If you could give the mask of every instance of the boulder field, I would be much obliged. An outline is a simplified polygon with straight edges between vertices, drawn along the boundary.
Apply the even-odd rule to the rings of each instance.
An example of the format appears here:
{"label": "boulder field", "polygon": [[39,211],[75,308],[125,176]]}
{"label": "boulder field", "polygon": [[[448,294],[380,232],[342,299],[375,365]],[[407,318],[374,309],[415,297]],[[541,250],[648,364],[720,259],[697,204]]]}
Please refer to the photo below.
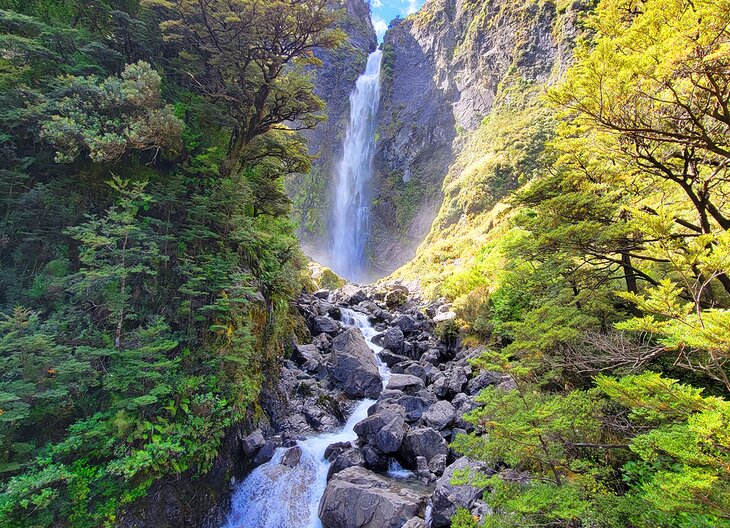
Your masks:
{"label": "boulder field", "polygon": [[[488,473],[493,470],[454,451],[449,444],[459,434],[474,431],[474,426],[464,419],[465,414],[479,406],[474,397],[489,384],[510,390],[509,380],[497,373],[475,370],[468,360],[480,352],[464,348],[457,342],[444,343],[434,333],[440,315],[449,311],[440,303],[427,304],[401,293],[396,301],[387,291],[347,285],[339,290],[303,294],[296,303],[310,335],[304,344],[293,343],[290,356],[282,361],[279,380],[261,401],[270,422],[265,435],[258,429],[244,439],[245,452],[254,467],[271,460],[276,447],[290,447],[280,462],[294,467],[299,461],[296,439],[340,429],[361,399],[373,400],[366,417],[353,426],[357,440],[332,444],[324,452],[329,464],[326,487],[319,504],[319,516],[326,528],[394,528],[447,527],[457,508],[467,508],[478,516],[490,513],[482,498],[485,489],[464,478],[462,470],[474,469]],[[387,369],[379,369],[374,352],[351,317],[352,312],[363,314],[377,333],[369,336]],[[451,483],[456,471],[460,471],[458,484]]]}

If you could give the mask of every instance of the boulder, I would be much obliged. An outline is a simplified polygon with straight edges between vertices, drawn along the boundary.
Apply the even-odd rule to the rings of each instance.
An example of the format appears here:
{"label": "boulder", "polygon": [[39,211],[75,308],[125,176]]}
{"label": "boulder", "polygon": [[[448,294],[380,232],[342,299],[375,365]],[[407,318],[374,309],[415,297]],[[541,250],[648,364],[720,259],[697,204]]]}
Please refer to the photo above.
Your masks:
{"label": "boulder", "polygon": [[482,463],[474,461],[466,457],[462,457],[446,468],[442,476],[437,480],[435,489],[432,498],[432,527],[437,528],[447,527],[451,525],[451,518],[456,512],[459,507],[469,509],[483,494],[486,488],[470,485],[474,478],[469,478],[469,484],[455,485],[451,483],[456,471],[463,473],[463,470],[484,471],[486,466]]}
{"label": "boulder", "polygon": [[398,327],[391,327],[386,330],[382,343],[382,346],[396,354],[402,354],[404,347],[404,332]]}
{"label": "boulder", "polygon": [[439,431],[449,426],[454,420],[456,416],[456,412],[452,404],[445,400],[441,400],[432,405],[423,415],[423,419],[425,424]]}
{"label": "boulder", "polygon": [[330,292],[329,290],[325,289],[321,289],[314,292],[314,297],[321,299],[326,300],[329,298]]}
{"label": "boulder", "polygon": [[356,448],[350,448],[338,454],[331,456],[330,464],[327,475],[327,480],[331,479],[333,475],[350,467],[365,466],[365,458],[361,450]]}
{"label": "boulder", "polygon": [[334,455],[338,455],[343,452],[353,447],[352,443],[348,441],[344,442],[337,442],[329,445],[325,450],[324,455],[325,459],[329,459]]}
{"label": "boulder", "polygon": [[429,427],[413,428],[407,432],[403,440],[399,453],[408,468],[415,468],[417,465],[417,457],[423,456],[427,462],[437,455],[448,455],[449,449],[447,444],[438,431]]}
{"label": "boulder", "polygon": [[404,361],[408,361],[407,357],[394,353],[387,349],[383,349],[382,351],[378,352],[378,356],[387,366],[392,368],[395,365]]}
{"label": "boulder", "polygon": [[266,441],[263,446],[259,449],[254,458],[253,463],[254,466],[258,466],[268,462],[273,458],[275,451],[281,444],[281,439],[271,439]]}
{"label": "boulder", "polygon": [[469,381],[466,390],[467,394],[473,396],[477,394],[482,390],[488,386],[498,384],[506,380],[504,377],[497,373],[489,371],[485,371],[480,373]]}
{"label": "boulder", "polygon": [[422,379],[408,374],[392,374],[385,389],[394,390],[399,390],[406,394],[412,395],[424,388],[424,383]]}
{"label": "boulder", "polygon": [[334,335],[339,331],[339,327],[335,321],[330,318],[326,316],[318,316],[314,317],[311,323],[311,331],[313,335],[318,335],[324,333]]}
{"label": "boulder", "polygon": [[406,522],[401,528],[429,528],[425,520],[419,517],[414,517]]}
{"label": "boulder", "polygon": [[244,453],[247,457],[251,457],[256,453],[264,446],[265,442],[262,431],[260,429],[256,429],[251,433],[242,439],[242,446]]}
{"label": "boulder", "polygon": [[335,291],[333,295],[333,299],[338,302],[353,306],[358,304],[361,302],[366,300],[366,296],[362,289],[355,285],[351,284],[347,284]]}
{"label": "boulder", "polygon": [[399,306],[405,303],[408,299],[408,292],[407,288],[403,287],[399,287],[390,291],[385,294],[384,300],[386,304],[389,308],[394,308]]}
{"label": "boulder", "polygon": [[455,319],[457,314],[455,312],[451,311],[445,311],[447,312],[442,312],[435,315],[433,319],[434,323],[439,323]]}
{"label": "boulder", "polygon": [[382,383],[375,358],[359,330],[355,328],[349,328],[335,338],[332,343],[331,364],[331,372],[334,383],[343,390],[348,397],[355,398],[377,398],[382,390]]}
{"label": "boulder", "polygon": [[356,434],[366,443],[371,445],[383,453],[394,453],[400,448],[405,432],[405,410],[398,405],[381,405],[376,412],[356,424],[353,429]]}
{"label": "boulder", "polygon": [[447,371],[443,377],[435,381],[433,385],[434,393],[440,398],[445,398],[450,399],[462,391],[467,382],[466,368],[458,366]]}
{"label": "boulder", "polygon": [[423,513],[425,508],[425,497],[415,491],[360,467],[350,467],[334,475],[327,485],[319,506],[319,517],[327,528],[400,528],[412,518]]}
{"label": "boulder", "polygon": [[404,334],[406,335],[410,334],[414,332],[419,328],[419,324],[416,319],[411,316],[407,315],[401,315],[393,319],[392,324],[399,327]]}
{"label": "boulder", "polygon": [[300,447],[296,446],[292,447],[285,452],[281,459],[281,464],[290,467],[294,467],[299,464],[302,455],[302,451]]}

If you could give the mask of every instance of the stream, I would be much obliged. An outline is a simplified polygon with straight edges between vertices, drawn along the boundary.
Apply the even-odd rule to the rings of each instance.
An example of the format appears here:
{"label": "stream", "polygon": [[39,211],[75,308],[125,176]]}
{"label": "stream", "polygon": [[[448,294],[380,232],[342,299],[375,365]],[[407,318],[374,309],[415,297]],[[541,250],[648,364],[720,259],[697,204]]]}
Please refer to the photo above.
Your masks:
{"label": "stream", "polygon": [[[293,467],[282,464],[282,458],[289,448],[278,448],[271,460],[252,471],[236,490],[232,499],[232,507],[225,528],[322,528],[317,511],[327,483],[326,479],[329,463],[324,457],[325,450],[330,444],[356,440],[357,436],[353,430],[355,424],[367,417],[367,410],[376,401],[365,399],[360,401],[342,429],[336,432],[318,435],[296,442],[302,451],[300,462]],[[384,388],[390,377],[390,370],[376,355],[382,348],[372,343],[372,339],[377,333],[364,314],[342,307],[342,323],[359,328],[376,358]],[[413,474],[394,463],[389,472],[393,478],[405,478]]]}

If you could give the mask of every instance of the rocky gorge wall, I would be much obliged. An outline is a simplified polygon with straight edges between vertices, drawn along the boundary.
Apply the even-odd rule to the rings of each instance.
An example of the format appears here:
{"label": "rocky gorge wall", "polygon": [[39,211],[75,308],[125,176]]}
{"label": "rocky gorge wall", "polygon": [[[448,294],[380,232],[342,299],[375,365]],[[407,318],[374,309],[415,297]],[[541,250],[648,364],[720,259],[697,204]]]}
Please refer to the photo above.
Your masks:
{"label": "rocky gorge wall", "polygon": [[[369,250],[372,268],[378,276],[386,275],[413,258],[437,217],[449,217],[448,223],[460,222],[469,212],[458,196],[468,190],[452,185],[464,168],[463,151],[489,120],[496,107],[513,106],[518,110],[541,92],[543,87],[556,81],[567,66],[576,35],[576,15],[581,9],[579,1],[572,4],[543,0],[512,1],[504,0],[428,0],[419,12],[393,25],[384,37],[384,82],[379,124],[378,150],[376,158],[379,195],[373,201],[373,231]],[[478,207],[488,209],[517,184],[516,180],[501,183]]]}

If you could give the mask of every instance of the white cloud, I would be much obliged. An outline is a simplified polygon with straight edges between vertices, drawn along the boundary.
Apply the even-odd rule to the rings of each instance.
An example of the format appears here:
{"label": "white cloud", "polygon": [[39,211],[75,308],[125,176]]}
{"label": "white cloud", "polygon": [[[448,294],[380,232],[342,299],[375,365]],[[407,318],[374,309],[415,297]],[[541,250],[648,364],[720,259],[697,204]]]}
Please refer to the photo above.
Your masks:
{"label": "white cloud", "polygon": [[407,2],[407,6],[403,11],[403,13],[407,16],[417,12],[418,10],[418,0],[404,0],[402,1]]}
{"label": "white cloud", "polygon": [[379,40],[382,40],[382,38],[388,28],[387,22],[381,18],[376,16],[372,20],[374,28]]}
{"label": "white cloud", "polygon": [[372,0],[371,5],[372,3],[372,7],[377,8],[379,8],[383,6],[382,0]]}

